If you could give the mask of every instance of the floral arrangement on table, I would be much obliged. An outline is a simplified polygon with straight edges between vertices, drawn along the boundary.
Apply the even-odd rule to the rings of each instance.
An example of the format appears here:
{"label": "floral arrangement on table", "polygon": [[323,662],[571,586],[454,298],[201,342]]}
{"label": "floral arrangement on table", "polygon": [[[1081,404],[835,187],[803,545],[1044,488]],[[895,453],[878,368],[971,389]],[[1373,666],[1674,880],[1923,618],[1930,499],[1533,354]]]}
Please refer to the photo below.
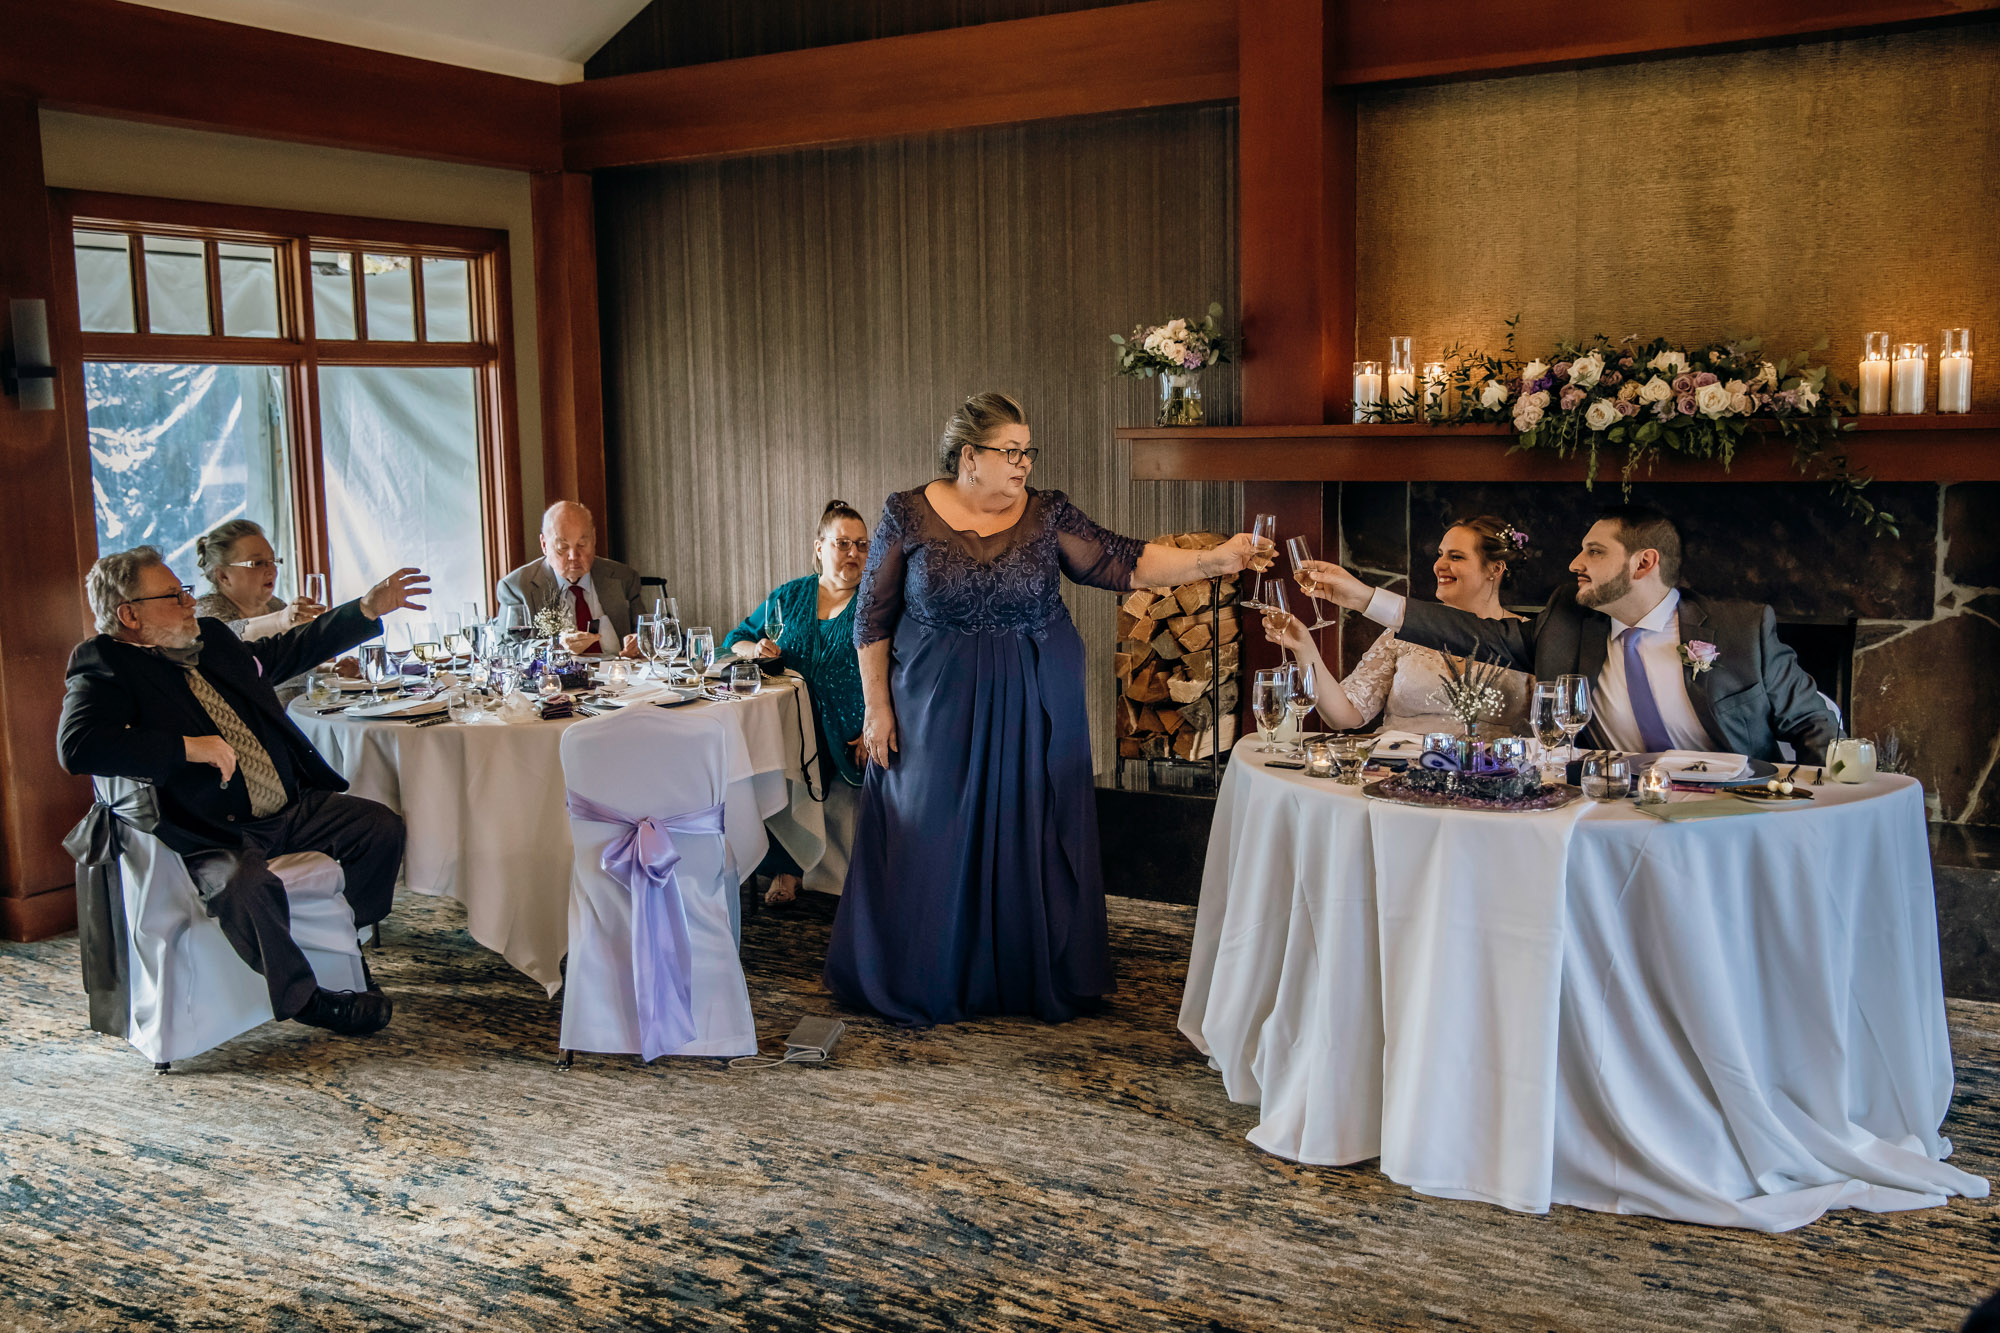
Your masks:
{"label": "floral arrangement on table", "polygon": [[1499,685],[1505,669],[1501,663],[1481,660],[1476,654],[1465,658],[1455,658],[1449,654],[1441,654],[1445,663],[1444,681],[1430,696],[1430,701],[1437,704],[1461,723],[1469,737],[1474,734],[1478,723],[1499,714],[1505,708],[1505,699]]}
{"label": "floral arrangement on table", "polygon": [[1206,368],[1231,360],[1234,347],[1220,326],[1221,304],[1212,302],[1202,319],[1176,318],[1152,327],[1136,326],[1130,338],[1113,333],[1111,340],[1117,348],[1117,374],[1139,377],[1159,377],[1161,400],[1157,424],[1161,426],[1203,425],[1204,413],[1198,376]]}
{"label": "floral arrangement on table", "polygon": [[1870,479],[1853,471],[1834,447],[1855,410],[1853,385],[1829,380],[1827,367],[1813,358],[1827,347],[1826,338],[1791,359],[1765,360],[1760,338],[1748,337],[1690,347],[1634,335],[1615,342],[1600,333],[1586,343],[1565,342],[1525,362],[1514,349],[1517,316],[1507,321],[1506,347],[1498,356],[1454,346],[1445,353],[1446,379],[1442,386],[1427,386],[1423,401],[1363,407],[1362,419],[1379,422],[1508,423],[1518,436],[1510,451],[1545,449],[1565,458],[1581,453],[1587,457],[1586,485],[1595,480],[1601,451],[1623,449],[1622,484],[1666,454],[1719,460],[1726,470],[1752,432],[1778,435],[1792,443],[1797,470],[1828,482],[1846,507],[1874,531],[1899,536],[1895,516],[1875,506],[1865,493]]}

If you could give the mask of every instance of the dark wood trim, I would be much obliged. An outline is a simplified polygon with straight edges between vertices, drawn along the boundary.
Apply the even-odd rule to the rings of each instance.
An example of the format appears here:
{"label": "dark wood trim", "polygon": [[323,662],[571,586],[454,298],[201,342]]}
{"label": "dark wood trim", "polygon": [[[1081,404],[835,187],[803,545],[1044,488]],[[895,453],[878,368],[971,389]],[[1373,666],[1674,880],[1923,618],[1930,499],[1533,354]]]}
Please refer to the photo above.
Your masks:
{"label": "dark wood trim", "polygon": [[1143,0],[1137,3],[752,57],[570,84],[561,90],[565,166],[569,171],[752,154],[974,127],[1231,99],[1237,95],[1236,6],[1227,0]]}
{"label": "dark wood trim", "polygon": [[570,498],[590,508],[603,532],[610,529],[596,274],[594,207],[590,177],[576,173],[537,173],[532,182],[535,279],[543,421],[544,503]]}
{"label": "dark wood trim", "polygon": [[1477,5],[1455,0],[1346,0],[1332,4],[1327,35],[1329,86],[1339,88],[1505,76],[1718,50],[1819,41],[1975,20],[2000,10],[2000,0],[1757,0],[1670,0],[1657,4],[1596,6],[1579,22],[1573,10],[1552,0],[1491,0]]}
{"label": "dark wood trim", "polygon": [[[1412,425],[1309,425],[1211,428],[1202,431],[1143,428],[1117,430],[1132,446],[1132,476],[1138,480],[1227,480],[1262,483],[1320,483],[1342,481],[1533,481],[1575,483],[1585,479],[1585,462],[1579,458],[1561,459],[1544,452],[1508,452],[1512,429],[1501,424],[1444,429]],[[1970,414],[1954,420],[1937,416],[1864,418],[1840,449],[1855,467],[1884,482],[2000,481],[2000,414]],[[1668,458],[1643,479],[1660,482],[1797,482],[1811,480],[1792,468],[1791,451],[1779,440],[1755,441],[1727,472],[1716,462]],[[1616,482],[1620,453],[1608,453],[1599,461],[1598,482]]]}
{"label": "dark wood trim", "polygon": [[493,591],[500,577],[526,562],[524,528],[517,388],[511,317],[511,253],[504,236],[488,256],[473,260],[475,280],[478,264],[487,266],[480,305],[474,311],[474,330],[508,352],[496,358],[482,375],[481,405],[487,416],[487,453],[481,464],[482,483],[486,490],[482,511],[486,527],[487,576],[483,600],[489,615],[496,610]]}
{"label": "dark wood trim", "polygon": [[24,411],[15,396],[0,394],[0,459],[5,461],[5,481],[0,486],[0,529],[24,538],[11,544],[6,563],[9,596],[0,599],[0,933],[51,933],[46,905],[74,897],[55,891],[74,881],[74,864],[61,848],[61,838],[90,805],[88,781],[67,775],[57,763],[55,735],[64,693],[64,669],[71,651],[88,630],[81,585],[86,562],[72,518],[76,510],[68,431],[70,411],[82,401],[74,347],[74,283],[59,290],[57,249],[70,250],[68,235],[54,228],[48,207],[37,106],[31,98],[0,93],[0,312],[12,298],[46,301],[55,362],[60,373],[56,406],[50,411]]}
{"label": "dark wood trim", "polygon": [[222,239],[261,243],[304,235],[324,250],[365,249],[378,254],[422,251],[470,256],[485,252],[507,237],[503,230],[397,219],[374,219],[342,214],[170,199],[143,195],[63,190],[60,194],[76,225],[90,230],[147,231],[154,234],[215,235]]}
{"label": "dark wood trim", "polygon": [[44,940],[75,930],[77,922],[77,905],[73,884],[64,884],[24,897],[0,897],[0,938],[25,942]]}
{"label": "dark wood trim", "polygon": [[559,91],[554,85],[109,0],[0,0],[0,84],[12,84],[50,107],[278,139],[524,170],[551,169],[561,161]]}

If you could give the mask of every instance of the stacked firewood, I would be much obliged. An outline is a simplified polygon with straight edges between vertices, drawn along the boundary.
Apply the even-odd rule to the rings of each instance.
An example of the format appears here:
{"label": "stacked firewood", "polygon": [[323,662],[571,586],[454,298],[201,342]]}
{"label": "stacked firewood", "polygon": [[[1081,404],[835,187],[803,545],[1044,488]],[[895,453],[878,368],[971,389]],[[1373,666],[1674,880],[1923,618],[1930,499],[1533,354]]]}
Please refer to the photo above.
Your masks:
{"label": "stacked firewood", "polygon": [[[1241,645],[1236,576],[1217,582],[1205,579],[1176,587],[1134,590],[1124,598],[1118,613],[1115,668],[1120,694],[1115,727],[1120,758],[1206,760],[1216,747],[1216,711],[1221,713],[1220,746],[1225,752],[1234,741]],[[1214,533],[1195,533],[1156,538],[1157,543],[1203,551],[1221,544],[1227,537]],[[1221,682],[1219,699],[1211,689],[1217,679]]]}

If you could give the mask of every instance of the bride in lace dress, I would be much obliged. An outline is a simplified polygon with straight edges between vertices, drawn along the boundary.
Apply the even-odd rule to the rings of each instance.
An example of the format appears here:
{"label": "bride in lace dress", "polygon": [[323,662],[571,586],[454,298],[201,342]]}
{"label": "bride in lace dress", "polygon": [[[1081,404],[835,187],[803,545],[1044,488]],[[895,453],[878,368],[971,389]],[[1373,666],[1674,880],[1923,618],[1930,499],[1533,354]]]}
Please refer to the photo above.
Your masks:
{"label": "bride in lace dress", "polygon": [[[1437,650],[1404,642],[1392,631],[1385,631],[1372,643],[1347,679],[1320,689],[1316,709],[1327,725],[1340,731],[1361,728],[1380,711],[1382,731],[1459,731],[1460,725],[1434,696],[1445,680],[1445,660]],[[1491,619],[1514,618],[1501,604],[1501,589],[1507,583],[1509,563],[1527,556],[1527,537],[1502,520],[1488,514],[1454,523],[1440,541],[1434,566],[1439,602]],[[1298,661],[1313,665],[1317,679],[1331,682],[1332,676],[1300,619],[1271,613],[1263,619],[1267,639],[1291,649]],[[1498,683],[1505,702],[1501,713],[1487,721],[1515,734],[1526,734],[1532,678],[1523,672],[1507,669]]]}

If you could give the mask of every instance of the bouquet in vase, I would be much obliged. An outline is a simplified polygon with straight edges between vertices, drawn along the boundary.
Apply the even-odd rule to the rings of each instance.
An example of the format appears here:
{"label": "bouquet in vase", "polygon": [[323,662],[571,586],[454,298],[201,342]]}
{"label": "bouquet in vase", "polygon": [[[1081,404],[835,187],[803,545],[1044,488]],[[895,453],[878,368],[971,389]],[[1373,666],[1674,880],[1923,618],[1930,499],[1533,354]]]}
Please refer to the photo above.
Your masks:
{"label": "bouquet in vase", "polygon": [[1500,663],[1481,660],[1476,653],[1466,658],[1455,658],[1449,654],[1441,654],[1445,663],[1445,674],[1442,685],[1430,695],[1430,700],[1459,721],[1470,737],[1480,722],[1499,715],[1505,706],[1505,698],[1499,684],[1506,668]]}
{"label": "bouquet in vase", "polygon": [[1158,326],[1135,328],[1129,340],[1124,335],[1110,335],[1117,350],[1118,374],[1139,377],[1159,377],[1161,402],[1157,424],[1161,426],[1201,425],[1205,420],[1198,375],[1208,367],[1231,360],[1232,348],[1220,325],[1221,304],[1211,303],[1205,316],[1199,320],[1178,317]]}

